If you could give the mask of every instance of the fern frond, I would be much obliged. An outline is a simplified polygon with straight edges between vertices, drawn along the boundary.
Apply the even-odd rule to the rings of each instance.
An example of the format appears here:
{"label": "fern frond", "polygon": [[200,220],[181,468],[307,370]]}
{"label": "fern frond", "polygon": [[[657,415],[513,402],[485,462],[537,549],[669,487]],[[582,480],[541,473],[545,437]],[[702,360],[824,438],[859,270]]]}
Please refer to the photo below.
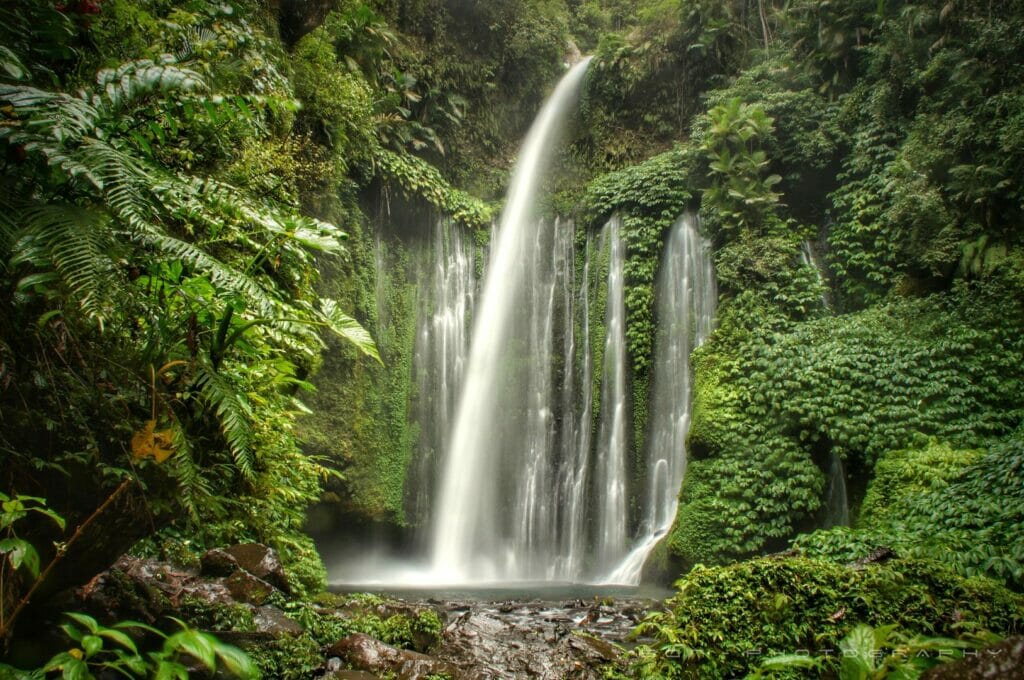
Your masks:
{"label": "fern frond", "polygon": [[216,502],[208,481],[193,457],[190,438],[181,426],[176,421],[171,424],[173,446],[175,451],[174,455],[168,460],[168,468],[178,485],[179,497],[183,507],[192,519],[196,520],[200,519],[200,507],[208,508],[211,502]]}
{"label": "fern frond", "polygon": [[93,106],[106,117],[115,115],[126,107],[149,95],[156,93],[191,92],[206,89],[205,81],[198,72],[175,65],[172,55],[165,55],[159,63],[152,60],[138,60],[122,64],[118,68],[101,70],[97,75],[97,88],[87,96]]}
{"label": "fern frond", "polygon": [[84,312],[102,325],[110,310],[109,300],[116,284],[113,263],[111,259],[110,216],[104,212],[67,204],[36,204],[24,211],[25,227],[33,234],[45,251],[51,264]]}
{"label": "fern frond", "polygon": [[44,145],[48,141],[58,144],[77,141],[88,135],[95,133],[100,116],[96,108],[82,97],[58,92],[50,92],[27,86],[0,85],[0,102],[5,102],[13,108],[12,120],[5,121],[0,128],[0,138],[9,138],[14,144],[25,144],[28,150],[34,150],[29,146]]}
{"label": "fern frond", "polygon": [[243,390],[219,372],[204,363],[200,363],[197,368],[196,384],[203,398],[212,409],[219,420],[224,437],[238,470],[244,479],[251,481],[255,478],[255,462],[252,446],[254,437],[250,422],[252,412],[243,395]]}

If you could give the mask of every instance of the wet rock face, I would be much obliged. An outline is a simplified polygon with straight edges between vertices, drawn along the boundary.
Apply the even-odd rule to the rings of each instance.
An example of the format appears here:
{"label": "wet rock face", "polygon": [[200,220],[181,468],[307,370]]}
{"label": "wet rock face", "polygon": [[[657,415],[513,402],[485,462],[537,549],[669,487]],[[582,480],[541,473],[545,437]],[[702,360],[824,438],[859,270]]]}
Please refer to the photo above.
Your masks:
{"label": "wet rock face", "polygon": [[236,545],[223,549],[224,553],[234,559],[238,567],[248,573],[270,584],[274,587],[286,593],[291,593],[283,565],[276,551],[266,545],[254,543]]}
{"label": "wet rock face", "polygon": [[274,552],[267,548],[259,559],[249,562],[259,574],[248,571],[236,558],[225,551],[211,551],[202,557],[202,573],[155,560],[123,556],[107,571],[100,574],[76,592],[76,596],[85,607],[94,612],[107,614],[114,618],[135,618],[151,622],[168,613],[173,613],[189,600],[214,605],[247,604],[256,611],[276,592],[281,590],[274,584],[283,582],[283,568],[277,573],[280,563]]}

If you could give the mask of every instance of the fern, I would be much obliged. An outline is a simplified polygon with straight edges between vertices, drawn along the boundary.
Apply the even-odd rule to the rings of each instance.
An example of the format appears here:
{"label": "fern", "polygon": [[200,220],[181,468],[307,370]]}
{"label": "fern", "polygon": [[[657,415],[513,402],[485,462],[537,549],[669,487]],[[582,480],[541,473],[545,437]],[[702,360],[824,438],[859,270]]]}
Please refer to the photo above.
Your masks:
{"label": "fern", "polygon": [[324,298],[320,300],[322,313],[329,329],[336,335],[350,342],[363,353],[382,363],[380,356],[372,337],[366,329],[340,309],[336,301]]}
{"label": "fern", "polygon": [[[112,293],[117,282],[113,274],[114,266],[110,256],[111,244],[109,237],[109,215],[100,211],[66,204],[33,205],[22,213],[27,228],[33,235],[46,259],[34,263],[37,268],[45,269],[47,264],[55,270],[85,313],[101,324],[109,316]],[[15,252],[14,257],[18,259],[19,253]]]}
{"label": "fern", "polygon": [[[184,415],[176,397],[164,400],[174,430],[175,452],[167,466],[177,482],[184,507],[193,516],[213,508],[211,467],[226,462],[224,458],[193,456],[188,433],[215,423],[224,440],[232,468],[250,485],[257,479],[255,417],[245,381],[262,381],[253,394],[273,393],[279,377],[295,375],[274,363],[295,367],[284,357],[311,356],[324,345],[318,330],[327,328],[379,362],[380,358],[370,334],[329,300],[318,309],[277,284],[274,275],[263,275],[267,262],[279,258],[311,268],[314,252],[339,253],[345,236],[336,226],[248,197],[235,186],[159,166],[138,150],[152,152],[124,122],[140,105],[159,112],[174,131],[177,117],[209,116],[211,121],[254,117],[250,104],[279,106],[273,98],[207,96],[202,76],[166,58],[136,61],[99,72],[94,86],[72,94],[19,85],[0,85],[0,138],[42,161],[49,170],[17,182],[20,204],[0,197],[0,236],[0,260],[16,268],[24,291],[61,285],[84,316],[102,327],[119,310],[133,308],[145,310],[131,332],[144,334],[145,342],[137,357],[145,366],[187,361],[192,368],[183,385],[196,392],[203,412]],[[145,275],[146,286],[125,286],[118,273],[125,260]],[[231,304],[218,329],[208,328],[211,306]],[[217,251],[192,235],[213,235],[228,247]],[[202,350],[198,337],[214,337],[218,346]],[[244,365],[244,380],[233,371]]]}
{"label": "fern", "polygon": [[212,366],[200,363],[197,368],[196,386],[219,420],[224,437],[236,465],[243,478],[249,481],[254,480],[255,460],[252,448],[253,434],[250,422],[252,410],[243,396],[243,390],[233,383],[222,373],[214,370]]}

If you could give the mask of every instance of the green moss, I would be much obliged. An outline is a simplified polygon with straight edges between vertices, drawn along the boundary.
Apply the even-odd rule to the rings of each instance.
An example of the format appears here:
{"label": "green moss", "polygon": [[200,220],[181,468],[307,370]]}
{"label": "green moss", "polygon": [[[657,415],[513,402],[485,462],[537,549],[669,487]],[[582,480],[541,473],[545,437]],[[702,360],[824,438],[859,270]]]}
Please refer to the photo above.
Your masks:
{"label": "green moss", "polygon": [[237,603],[229,604],[213,603],[201,600],[186,598],[177,609],[177,615],[193,626],[202,630],[219,631],[251,632],[256,630],[252,607]]}
{"label": "green moss", "polygon": [[[383,366],[360,359],[345,347],[333,344],[316,379],[318,392],[310,401],[315,413],[302,423],[308,449],[331,460],[344,476],[343,489],[348,507],[367,517],[399,523],[404,523],[404,486],[416,432],[408,417],[412,386],[411,367],[415,329],[415,287],[407,280],[408,250],[394,238],[382,239],[379,244],[383,266],[378,270],[370,227],[363,224],[349,241],[352,260],[348,267],[325,275],[329,292],[339,292],[344,299],[352,299],[374,336],[383,361]],[[377,301],[378,293],[382,307],[378,318]]]}
{"label": "green moss", "polygon": [[930,635],[955,637],[965,620],[1002,634],[1018,632],[1024,624],[1024,600],[986,579],[966,579],[937,564],[925,561],[903,560],[857,568],[801,558],[762,558],[725,567],[696,568],[676,583],[677,594],[667,602],[668,612],[652,614],[640,629],[653,634],[658,644],[634,653],[634,658],[647,660],[665,677],[725,678],[741,676],[755,667],[761,658],[778,654],[815,653],[837,648],[838,641],[859,622],[876,626],[893,623],[907,630]]}
{"label": "green moss", "polygon": [[966,466],[976,461],[981,455],[979,451],[955,449],[946,444],[931,439],[925,447],[886,452],[879,458],[862,504],[857,527],[870,528],[900,517],[905,511],[906,506],[914,497],[947,487],[951,481],[960,475]]}
{"label": "green moss", "polygon": [[246,650],[259,668],[263,677],[285,680],[306,680],[313,676],[315,670],[323,664],[324,658],[319,644],[309,635],[304,634],[296,636],[286,635],[279,636],[268,642],[252,646]]}

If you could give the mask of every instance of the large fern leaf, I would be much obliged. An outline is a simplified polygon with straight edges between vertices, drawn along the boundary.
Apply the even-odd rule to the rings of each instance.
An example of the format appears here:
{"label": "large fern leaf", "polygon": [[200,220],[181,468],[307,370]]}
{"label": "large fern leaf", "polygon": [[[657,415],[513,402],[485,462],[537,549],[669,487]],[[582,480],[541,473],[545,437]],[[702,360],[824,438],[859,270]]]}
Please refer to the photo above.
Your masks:
{"label": "large fern leaf", "polygon": [[252,448],[253,440],[253,433],[250,421],[253,412],[244,397],[244,392],[239,386],[234,384],[222,373],[215,370],[204,362],[200,362],[197,367],[196,384],[203,398],[216,415],[220,424],[225,440],[232,455],[234,462],[243,478],[250,481],[255,477],[255,462]]}
{"label": "large fern leaf", "polygon": [[112,311],[110,303],[116,282],[111,254],[110,215],[102,211],[66,204],[35,204],[24,211],[25,227],[44,251],[50,263],[68,289],[72,297],[86,314],[102,324]]}
{"label": "large fern leaf", "polygon": [[87,96],[92,104],[105,116],[115,115],[126,107],[149,95],[156,93],[183,92],[191,92],[206,89],[205,81],[199,73],[174,64],[172,55],[165,55],[159,63],[149,60],[139,60],[126,63],[115,69],[103,69],[97,75],[97,87]]}

